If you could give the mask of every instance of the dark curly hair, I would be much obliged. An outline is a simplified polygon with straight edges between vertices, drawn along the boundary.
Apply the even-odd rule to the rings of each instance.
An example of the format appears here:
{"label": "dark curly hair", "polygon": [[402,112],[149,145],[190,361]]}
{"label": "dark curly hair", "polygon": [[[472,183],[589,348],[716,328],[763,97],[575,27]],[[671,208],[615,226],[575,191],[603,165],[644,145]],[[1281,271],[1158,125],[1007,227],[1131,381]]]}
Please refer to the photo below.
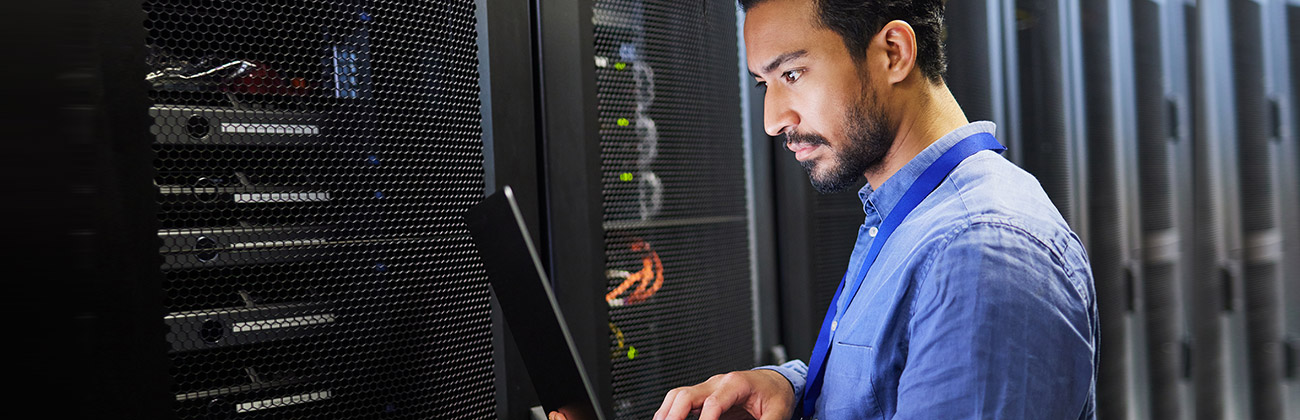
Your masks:
{"label": "dark curly hair", "polygon": [[[820,20],[823,25],[841,36],[852,57],[859,62],[865,58],[865,52],[872,36],[881,30],[886,23],[895,20],[902,20],[911,25],[917,37],[917,63],[923,75],[933,83],[942,81],[948,65],[941,36],[944,25],[944,0],[810,0],[816,4]],[[768,0],[738,0],[741,7],[745,11]]]}

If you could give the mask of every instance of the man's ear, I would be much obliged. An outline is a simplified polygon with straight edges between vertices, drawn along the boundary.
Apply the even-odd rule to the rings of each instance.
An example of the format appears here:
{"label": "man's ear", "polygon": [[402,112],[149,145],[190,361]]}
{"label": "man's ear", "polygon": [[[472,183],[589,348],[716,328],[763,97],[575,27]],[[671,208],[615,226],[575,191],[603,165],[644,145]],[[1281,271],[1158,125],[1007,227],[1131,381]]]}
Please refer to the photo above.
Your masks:
{"label": "man's ear", "polygon": [[916,35],[912,27],[906,22],[899,19],[886,23],[878,33],[873,43],[881,47],[887,60],[884,75],[887,82],[891,84],[895,84],[903,81],[910,75],[916,66],[917,46]]}

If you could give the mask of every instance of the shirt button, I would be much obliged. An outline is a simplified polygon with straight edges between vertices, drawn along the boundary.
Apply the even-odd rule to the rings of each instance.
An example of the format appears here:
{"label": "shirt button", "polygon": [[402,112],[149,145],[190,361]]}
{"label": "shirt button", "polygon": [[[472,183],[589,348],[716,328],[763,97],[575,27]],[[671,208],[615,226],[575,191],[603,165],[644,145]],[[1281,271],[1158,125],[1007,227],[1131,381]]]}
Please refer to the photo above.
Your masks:
{"label": "shirt button", "polygon": [[868,229],[868,234],[869,236],[875,238],[878,232],[878,228],[874,226],[873,226]]}
{"label": "shirt button", "polygon": [[837,321],[832,321],[831,327],[831,331],[835,331],[837,327]]}

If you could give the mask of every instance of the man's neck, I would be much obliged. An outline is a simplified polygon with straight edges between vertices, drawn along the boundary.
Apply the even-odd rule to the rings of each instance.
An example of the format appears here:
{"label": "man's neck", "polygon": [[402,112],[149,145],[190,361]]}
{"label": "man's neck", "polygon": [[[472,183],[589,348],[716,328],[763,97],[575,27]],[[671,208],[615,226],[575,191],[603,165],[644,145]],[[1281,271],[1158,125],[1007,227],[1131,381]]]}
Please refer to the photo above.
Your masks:
{"label": "man's neck", "polygon": [[892,146],[878,167],[864,174],[871,186],[877,189],[922,151],[943,136],[969,123],[963,112],[945,85],[928,86],[928,97],[918,99],[918,103],[910,105],[916,112],[905,112],[899,123],[897,133]]}

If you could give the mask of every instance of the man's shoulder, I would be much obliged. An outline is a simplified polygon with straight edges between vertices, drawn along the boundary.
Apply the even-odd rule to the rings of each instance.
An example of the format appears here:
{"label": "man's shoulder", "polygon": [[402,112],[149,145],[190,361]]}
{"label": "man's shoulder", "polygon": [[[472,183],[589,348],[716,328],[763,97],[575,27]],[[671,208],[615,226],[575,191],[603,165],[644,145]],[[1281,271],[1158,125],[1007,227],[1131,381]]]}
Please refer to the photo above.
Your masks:
{"label": "man's shoulder", "polygon": [[1037,239],[1054,248],[1067,245],[1072,240],[1077,241],[1077,237],[1036,178],[1011,162],[992,152],[985,152],[973,156],[955,169],[942,186],[944,202],[937,205],[945,208],[956,229],[981,223],[987,228],[1005,229],[1013,233],[1017,232]]}
{"label": "man's shoulder", "polygon": [[1079,277],[1077,286],[1083,287],[1090,274],[1086,252],[1079,238],[1064,219],[1035,177],[992,152],[981,152],[957,167],[936,193],[934,202],[916,219],[917,224],[928,230],[927,239],[931,244],[925,260],[933,261],[946,253],[973,256],[980,254],[1007,254],[1027,262],[1034,260],[1053,265],[1071,277]]}

